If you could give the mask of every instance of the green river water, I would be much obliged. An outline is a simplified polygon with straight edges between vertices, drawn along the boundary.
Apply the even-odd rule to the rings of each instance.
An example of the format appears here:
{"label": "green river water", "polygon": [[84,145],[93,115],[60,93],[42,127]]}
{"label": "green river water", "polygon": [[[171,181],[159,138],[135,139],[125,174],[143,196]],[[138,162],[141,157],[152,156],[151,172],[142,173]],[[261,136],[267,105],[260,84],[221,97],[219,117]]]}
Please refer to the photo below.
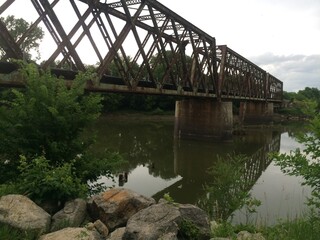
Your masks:
{"label": "green river water", "polygon": [[[280,219],[291,219],[299,216],[307,211],[306,197],[310,195],[310,187],[300,185],[302,179],[284,175],[279,168],[269,159],[269,153],[274,151],[284,153],[302,146],[295,140],[295,133],[300,129],[295,126],[279,126],[275,127],[261,126],[246,128],[245,133],[240,136],[234,136],[231,142],[212,142],[197,140],[179,140],[174,138],[174,119],[158,117],[133,117],[129,115],[120,117],[102,117],[97,125],[98,141],[95,147],[98,151],[107,149],[121,153],[129,163],[115,175],[115,182],[102,176],[99,181],[111,186],[128,188],[146,196],[153,197],[157,200],[167,193],[178,203],[189,203],[199,205],[206,208],[231,208],[227,203],[242,191],[249,191],[252,197],[261,201],[261,205],[256,208],[256,213],[249,214],[246,207],[237,210],[223,209],[222,212],[228,213],[233,223],[252,223],[272,225]],[[229,194],[221,193],[209,202],[209,194],[204,187],[214,176],[208,174],[208,168],[213,167],[218,158],[224,159],[229,154],[245,154],[250,160],[243,165],[243,179],[249,179],[252,184],[240,184],[227,183],[227,189],[222,188]]]}

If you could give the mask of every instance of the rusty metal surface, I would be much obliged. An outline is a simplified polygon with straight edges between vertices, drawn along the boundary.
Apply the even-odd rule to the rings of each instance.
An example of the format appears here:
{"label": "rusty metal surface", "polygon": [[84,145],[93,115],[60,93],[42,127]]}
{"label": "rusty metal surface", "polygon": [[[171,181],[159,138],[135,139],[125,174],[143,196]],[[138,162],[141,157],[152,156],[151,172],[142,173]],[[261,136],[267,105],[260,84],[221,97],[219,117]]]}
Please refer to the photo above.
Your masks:
{"label": "rusty metal surface", "polygon": [[[188,21],[155,0],[122,0],[118,1],[92,0],[72,0],[68,1],[54,0],[30,0],[29,4],[38,15],[30,28],[34,28],[38,26],[45,27],[55,45],[49,52],[49,57],[42,63],[42,67],[47,68],[51,66],[62,68],[68,67],[76,72],[85,70],[87,65],[94,65],[99,82],[93,82],[86,87],[90,90],[99,91],[126,92],[214,98],[219,100],[228,99],[243,99],[259,101],[282,101],[283,83],[276,78],[226,46],[216,46],[215,38],[209,35]],[[21,58],[20,46],[29,30],[15,43],[5,25],[0,23],[1,30],[0,37],[4,44],[3,48],[11,58]],[[4,16],[8,9],[17,7],[14,0],[6,0],[0,7],[0,16]],[[119,79],[116,83],[106,83],[102,80],[110,75]],[[88,63],[86,55],[96,59],[96,63]],[[59,4],[67,4],[68,8],[62,13]],[[67,18],[65,14],[76,17],[73,22]],[[86,43],[88,47],[83,48]]]}
{"label": "rusty metal surface", "polygon": [[251,99],[255,98],[269,100],[275,100],[279,101],[282,100],[283,85],[282,82],[261,68],[229,48],[225,45],[217,46],[217,51],[219,79],[221,94],[221,98],[230,98],[240,96],[244,98]]}

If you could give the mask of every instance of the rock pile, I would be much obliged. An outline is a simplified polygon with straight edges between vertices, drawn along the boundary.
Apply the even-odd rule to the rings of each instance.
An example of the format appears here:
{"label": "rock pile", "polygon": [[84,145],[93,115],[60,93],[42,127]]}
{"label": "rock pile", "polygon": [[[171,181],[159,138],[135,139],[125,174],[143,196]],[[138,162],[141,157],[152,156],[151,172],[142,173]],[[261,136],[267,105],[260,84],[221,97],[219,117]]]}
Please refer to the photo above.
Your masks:
{"label": "rock pile", "polygon": [[197,207],[189,204],[180,204],[172,203],[162,200],[156,203],[154,199],[145,197],[127,189],[118,188],[107,191],[93,197],[87,201],[81,199],[77,199],[66,203],[63,209],[51,216],[46,212],[25,196],[17,195],[8,195],[0,198],[0,224],[7,224],[17,229],[34,231],[38,232],[41,240],[71,240],[75,239],[90,240],[100,240],[104,239],[113,240],[128,239],[132,240],[137,239],[210,239],[210,225],[209,220],[204,211]]}

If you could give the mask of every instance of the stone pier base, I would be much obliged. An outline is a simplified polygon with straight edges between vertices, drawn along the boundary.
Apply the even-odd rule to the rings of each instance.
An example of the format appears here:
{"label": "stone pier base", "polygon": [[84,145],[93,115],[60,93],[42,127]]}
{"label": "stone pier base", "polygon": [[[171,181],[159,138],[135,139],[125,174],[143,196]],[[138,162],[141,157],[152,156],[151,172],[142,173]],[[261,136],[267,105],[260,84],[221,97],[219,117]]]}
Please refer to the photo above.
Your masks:
{"label": "stone pier base", "polygon": [[232,137],[233,123],[232,102],[213,102],[212,100],[194,99],[176,101],[175,118],[175,137],[180,138],[188,138],[222,140],[230,140]]}
{"label": "stone pier base", "polygon": [[273,121],[273,117],[274,109],[273,103],[259,102],[241,102],[240,105],[239,115],[242,122],[246,124],[254,124],[269,123]]}

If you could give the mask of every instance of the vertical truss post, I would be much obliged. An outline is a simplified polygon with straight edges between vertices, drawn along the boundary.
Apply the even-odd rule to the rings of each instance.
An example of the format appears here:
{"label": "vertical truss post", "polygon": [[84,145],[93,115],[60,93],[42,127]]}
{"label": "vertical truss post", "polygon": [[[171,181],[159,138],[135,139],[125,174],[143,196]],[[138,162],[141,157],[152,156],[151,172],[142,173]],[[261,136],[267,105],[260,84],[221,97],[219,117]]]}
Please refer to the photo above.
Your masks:
{"label": "vertical truss post", "polygon": [[220,69],[219,76],[217,80],[217,97],[218,101],[221,101],[222,92],[222,88],[225,78],[225,70],[227,59],[227,46],[225,45],[221,45],[223,46],[219,46],[219,47],[221,51],[221,56]]}

